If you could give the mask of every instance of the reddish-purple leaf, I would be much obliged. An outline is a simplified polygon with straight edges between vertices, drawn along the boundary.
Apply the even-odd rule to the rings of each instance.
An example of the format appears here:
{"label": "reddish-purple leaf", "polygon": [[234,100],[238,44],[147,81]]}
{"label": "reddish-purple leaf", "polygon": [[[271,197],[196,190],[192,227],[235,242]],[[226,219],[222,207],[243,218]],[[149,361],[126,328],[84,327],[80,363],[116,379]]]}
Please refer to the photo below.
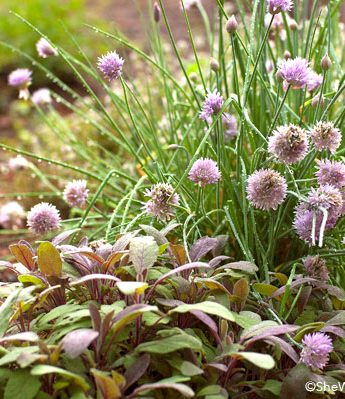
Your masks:
{"label": "reddish-purple leaf", "polygon": [[68,239],[70,237],[76,232],[80,230],[81,229],[75,229],[71,230],[65,231],[61,233],[52,239],[52,243],[55,247],[56,246],[60,244],[64,241]]}
{"label": "reddish-purple leaf", "polygon": [[277,326],[269,327],[263,332],[253,337],[247,341],[246,342],[247,345],[266,338],[273,336],[280,335],[292,332],[297,330],[301,327],[300,326],[290,325],[279,325],[281,326]]}
{"label": "reddish-purple leaf", "polygon": [[[303,284],[311,282],[318,282],[318,280],[308,277],[302,277],[292,282],[290,286],[290,289],[295,288]],[[285,285],[274,292],[271,296],[271,298],[273,298],[283,294],[288,286]]]}
{"label": "reddish-purple leaf", "polygon": [[161,277],[157,280],[156,281],[148,293],[147,296],[146,300],[148,300],[151,296],[157,286],[158,285],[162,283],[165,279],[173,275],[181,272],[187,270],[195,268],[210,268],[210,267],[207,263],[199,262],[193,262],[178,267],[170,271]]}
{"label": "reddish-purple leaf", "polygon": [[192,246],[189,253],[190,257],[190,258],[193,262],[198,260],[205,256],[206,254],[212,250],[218,245],[218,241],[216,238],[212,238],[205,236],[196,241]]}
{"label": "reddish-purple leaf", "polygon": [[126,382],[126,389],[127,389],[141,378],[145,373],[150,364],[151,359],[149,354],[144,354],[138,358],[133,365],[129,367],[126,371],[124,375]]}
{"label": "reddish-purple leaf", "polygon": [[270,343],[274,345],[278,345],[280,349],[296,363],[298,363],[299,359],[299,357],[296,352],[290,344],[282,339],[282,338],[274,336],[273,336],[264,340],[265,342]]}
{"label": "reddish-purple leaf", "polygon": [[319,331],[326,333],[331,333],[338,336],[342,338],[345,338],[345,331],[343,328],[334,326],[325,326]]}
{"label": "reddish-purple leaf", "polygon": [[91,329],[79,329],[71,332],[67,334],[64,338],[62,342],[62,346],[68,357],[72,358],[76,358],[82,354],[94,340],[98,337],[99,333]]}

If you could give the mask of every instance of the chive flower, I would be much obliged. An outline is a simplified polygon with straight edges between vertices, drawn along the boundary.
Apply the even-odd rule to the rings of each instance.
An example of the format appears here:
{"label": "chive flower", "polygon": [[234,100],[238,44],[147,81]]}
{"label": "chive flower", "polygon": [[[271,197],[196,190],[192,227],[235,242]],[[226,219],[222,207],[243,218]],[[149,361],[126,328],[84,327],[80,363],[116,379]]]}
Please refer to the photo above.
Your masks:
{"label": "chive flower", "polygon": [[267,0],[268,11],[272,14],[277,14],[283,11],[290,11],[293,6],[293,4],[292,0]]}
{"label": "chive flower", "polygon": [[58,53],[56,49],[44,38],[40,38],[36,44],[36,48],[39,56],[43,58],[47,58],[51,56],[56,56]]}
{"label": "chive flower", "polygon": [[284,163],[288,164],[292,164],[300,161],[305,158],[308,151],[308,140],[307,135],[305,130],[298,126],[291,124],[277,127],[273,134],[269,139],[268,146],[268,151],[277,157],[278,160]]}
{"label": "chive flower", "polygon": [[17,88],[19,91],[19,98],[22,99],[26,100],[29,98],[30,94],[28,90],[28,88],[30,85],[32,81],[32,71],[26,68],[21,68],[13,71],[9,74],[8,79],[8,84],[13,87]]}
{"label": "chive flower", "polygon": [[317,74],[317,73],[311,70],[309,74],[309,79],[307,83],[307,88],[308,92],[310,92],[314,91],[321,85],[323,80],[323,76],[321,74]]}
{"label": "chive flower", "polygon": [[209,124],[212,123],[212,115],[214,115],[218,114],[221,109],[223,105],[223,98],[217,90],[210,92],[206,95],[206,97],[202,107],[202,111],[200,114],[200,118],[209,123]]}
{"label": "chive flower", "polygon": [[0,207],[0,226],[5,229],[15,230],[23,226],[23,220],[25,217],[26,213],[24,209],[18,202],[14,201],[10,201]]}
{"label": "chive flower", "polygon": [[63,194],[64,199],[70,206],[75,207],[80,207],[84,206],[88,197],[89,191],[87,188],[87,181],[85,180],[74,180],[66,184]]}
{"label": "chive flower", "polygon": [[225,129],[224,132],[224,138],[225,142],[228,142],[238,135],[238,131],[237,126],[237,122],[236,118],[232,115],[228,113],[223,113],[222,118],[223,125]]}
{"label": "chive flower", "polygon": [[285,200],[287,189],[287,185],[284,177],[276,171],[272,169],[260,169],[249,176],[247,187],[247,197],[252,205],[257,208],[265,210],[275,209]]}
{"label": "chive flower", "polygon": [[329,150],[333,155],[341,144],[341,133],[339,129],[335,127],[333,123],[324,121],[320,121],[311,129],[310,134],[312,141],[317,151]]}
{"label": "chive flower", "polygon": [[190,171],[188,176],[190,180],[198,184],[202,188],[209,184],[214,184],[219,181],[221,177],[221,173],[218,167],[216,162],[211,159],[205,158],[201,158],[195,161]]}
{"label": "chive flower", "polygon": [[31,96],[31,101],[36,105],[43,105],[52,103],[52,99],[51,97],[50,90],[46,88],[42,88],[33,92]]}
{"label": "chive flower", "polygon": [[289,86],[295,89],[299,89],[304,88],[308,84],[310,77],[311,70],[309,64],[307,60],[299,57],[298,58],[283,60],[281,62],[278,71],[283,81],[283,87],[285,91]]}
{"label": "chive flower", "polygon": [[27,224],[30,230],[37,234],[44,234],[51,231],[58,229],[61,221],[60,214],[57,208],[53,205],[49,203],[43,202],[32,207],[27,216]]}
{"label": "chive flower", "polygon": [[320,185],[324,185],[329,184],[333,186],[338,188],[342,188],[345,184],[345,163],[338,161],[332,161],[327,159],[323,159],[325,160],[318,161],[318,170],[315,174]]}
{"label": "chive flower", "polygon": [[167,183],[158,183],[145,192],[145,196],[151,199],[145,204],[144,208],[146,213],[160,220],[165,221],[169,220],[173,217],[174,213],[174,206],[177,206],[179,203],[179,194],[174,193],[174,189],[172,185]]}
{"label": "chive flower", "polygon": [[323,369],[327,364],[329,360],[329,354],[333,351],[333,346],[331,338],[327,334],[320,332],[310,334],[306,334],[302,340],[303,348],[300,355],[300,360],[309,367],[313,369]]}
{"label": "chive flower", "polygon": [[9,159],[8,164],[8,168],[12,171],[17,171],[25,169],[29,166],[29,162],[27,159],[20,155],[19,155]]}
{"label": "chive flower", "polygon": [[124,59],[120,57],[116,51],[112,51],[98,58],[98,64],[97,64],[99,69],[109,81],[112,81],[117,79],[121,76],[123,64],[124,64]]}

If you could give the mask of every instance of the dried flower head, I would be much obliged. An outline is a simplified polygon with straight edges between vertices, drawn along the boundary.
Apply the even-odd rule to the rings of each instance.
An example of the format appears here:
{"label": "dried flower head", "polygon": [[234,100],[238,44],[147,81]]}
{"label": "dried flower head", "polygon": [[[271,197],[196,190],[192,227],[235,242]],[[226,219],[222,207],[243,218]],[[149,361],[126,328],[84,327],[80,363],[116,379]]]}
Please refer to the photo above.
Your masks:
{"label": "dried flower head", "polygon": [[291,124],[277,127],[277,129],[273,132],[273,136],[269,137],[268,148],[269,152],[276,156],[281,162],[288,164],[292,164],[301,161],[306,156],[308,149],[308,140],[307,135],[305,130],[298,126]]}
{"label": "dried flower head", "polygon": [[25,99],[25,100],[29,98],[30,94],[27,88],[31,85],[32,80],[31,76],[33,72],[26,68],[21,68],[13,71],[9,74],[8,79],[8,84],[13,87],[15,87],[19,89],[19,98]]}
{"label": "dried flower head", "polygon": [[293,6],[293,4],[292,0],[267,0],[268,11],[272,14],[277,14],[283,11],[290,11]]}
{"label": "dried flower head", "polygon": [[306,86],[309,81],[309,78],[311,70],[309,66],[308,60],[298,57],[297,58],[284,60],[280,63],[279,70],[281,76],[283,80],[283,86],[285,91],[289,86],[294,89],[300,89]]}
{"label": "dried flower head", "polygon": [[58,53],[56,49],[44,38],[40,38],[36,44],[36,48],[39,56],[43,58],[46,58],[52,56],[56,56]]}
{"label": "dried flower head", "polygon": [[317,178],[320,185],[324,185],[329,184],[335,187],[340,188],[345,186],[345,163],[338,161],[332,161],[327,159],[323,159],[325,160],[318,161],[318,165],[319,169],[316,173]]}
{"label": "dried flower head", "polygon": [[24,209],[18,202],[14,201],[10,201],[0,207],[0,226],[6,229],[10,229],[15,230],[23,226],[23,221],[25,217],[26,213]]}
{"label": "dried flower head", "polygon": [[61,220],[59,211],[54,205],[44,202],[42,202],[32,207],[27,216],[27,225],[34,233],[39,234],[44,234],[51,231],[59,228]]}
{"label": "dried flower head", "polygon": [[329,278],[329,272],[324,259],[318,255],[314,256],[309,256],[304,259],[303,260],[303,264],[307,275],[312,278],[323,281],[327,281]]}
{"label": "dried flower head", "polygon": [[107,79],[110,81],[117,79],[121,76],[123,64],[124,64],[124,59],[120,57],[116,51],[112,51],[103,56],[98,58],[98,67]]}
{"label": "dried flower head", "polygon": [[329,360],[329,355],[333,349],[332,340],[327,334],[320,332],[310,334],[306,334],[302,340],[303,348],[300,355],[300,360],[309,367],[313,369],[323,369],[327,364]]}
{"label": "dried flower head", "polygon": [[198,184],[202,187],[204,187],[209,184],[214,184],[219,181],[221,177],[221,173],[218,168],[217,163],[211,159],[205,158],[201,158],[195,161],[188,175],[190,180]]}
{"label": "dried flower head", "polygon": [[222,117],[222,121],[225,129],[224,132],[224,140],[227,142],[231,140],[235,137],[237,136],[238,132],[237,126],[237,122],[236,118],[232,115],[228,113],[223,113]]}
{"label": "dried flower head", "polygon": [[287,185],[284,177],[274,170],[270,169],[260,169],[249,176],[247,187],[247,197],[254,207],[266,210],[275,209],[283,202],[286,196],[287,189]]}
{"label": "dried flower head", "polygon": [[202,111],[200,115],[200,118],[208,122],[208,123],[212,123],[212,115],[214,115],[218,114],[221,109],[223,105],[223,98],[217,90],[210,92],[206,95],[206,97],[202,107]]}
{"label": "dried flower head", "polygon": [[63,193],[63,196],[66,202],[71,206],[77,207],[81,207],[85,204],[88,197],[89,191],[87,188],[87,181],[85,180],[74,180],[70,182],[66,184],[66,186]]}
{"label": "dried flower head", "polygon": [[339,129],[335,127],[333,123],[324,121],[319,121],[312,129],[310,132],[310,135],[315,147],[319,151],[328,150],[334,154],[340,145],[341,141],[341,133]]}
{"label": "dried flower head", "polygon": [[11,171],[15,171],[22,170],[28,167],[29,163],[26,158],[23,157],[19,155],[18,156],[10,158],[8,162],[8,166]]}
{"label": "dried flower head", "polygon": [[179,194],[174,193],[174,189],[172,185],[167,183],[159,183],[153,186],[152,186],[150,190],[146,190],[145,195],[151,199],[145,204],[144,208],[148,214],[157,218],[164,221],[171,219],[174,214],[174,209],[173,207],[179,205]]}
{"label": "dried flower head", "polygon": [[311,70],[310,74],[309,75],[309,79],[307,83],[307,89],[310,93],[311,92],[315,90],[321,85],[323,80],[323,76],[321,74],[317,74],[317,73]]}
{"label": "dried flower head", "polygon": [[52,103],[52,99],[51,97],[50,90],[46,88],[43,88],[39,89],[32,93],[31,100],[34,104],[39,105],[49,104]]}

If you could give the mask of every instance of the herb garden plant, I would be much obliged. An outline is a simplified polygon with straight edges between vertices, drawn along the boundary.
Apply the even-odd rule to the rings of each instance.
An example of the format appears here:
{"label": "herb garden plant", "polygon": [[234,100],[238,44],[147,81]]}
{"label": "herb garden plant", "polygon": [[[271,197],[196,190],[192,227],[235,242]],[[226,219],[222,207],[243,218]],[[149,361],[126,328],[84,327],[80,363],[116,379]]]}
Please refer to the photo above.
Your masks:
{"label": "herb garden plant", "polygon": [[[8,84],[19,92],[20,100],[33,109],[27,128],[36,139],[22,144],[1,143],[3,154],[16,154],[7,158],[3,174],[31,178],[32,189],[7,193],[0,211],[1,234],[17,234],[20,238],[9,246],[10,254],[0,264],[8,279],[0,284],[0,398],[107,398],[279,398],[340,397],[344,379],[345,271],[344,264],[345,164],[342,131],[345,117],[344,96],[345,83],[344,26],[340,21],[341,2],[275,0],[246,2],[215,0],[215,14],[211,19],[200,0],[175,1],[186,23],[188,52],[175,39],[162,0],[149,4],[149,50],[145,52],[122,36],[88,26],[93,35],[103,35],[110,50],[96,60],[88,58],[75,37],[65,32],[77,50],[73,54],[52,42],[48,34],[16,14],[37,36],[38,59],[7,42],[1,44],[21,54],[24,62],[8,76]],[[68,86],[44,65],[47,58],[63,60],[81,84],[83,93]],[[36,68],[48,76],[57,89],[31,90]],[[194,36],[188,13],[198,11],[205,28],[202,38]],[[314,384],[309,393],[306,382]],[[19,195],[24,205],[13,199]]]}

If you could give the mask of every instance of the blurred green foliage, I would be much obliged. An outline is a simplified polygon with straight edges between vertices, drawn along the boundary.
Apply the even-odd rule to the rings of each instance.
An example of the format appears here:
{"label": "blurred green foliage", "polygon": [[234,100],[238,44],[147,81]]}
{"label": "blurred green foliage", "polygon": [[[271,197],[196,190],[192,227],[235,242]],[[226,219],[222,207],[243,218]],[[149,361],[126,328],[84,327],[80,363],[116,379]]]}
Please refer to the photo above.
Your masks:
{"label": "blurred green foliage", "polygon": [[[102,49],[102,39],[92,38],[92,46],[87,45],[90,39],[86,29],[83,24],[86,22],[95,23],[99,26],[104,26],[104,21],[97,20],[95,16],[87,15],[86,0],[0,0],[0,40],[16,47],[33,57],[38,58],[35,45],[40,36],[31,28],[21,20],[11,13],[12,12],[19,14],[46,35],[47,35],[52,42],[63,46],[68,49],[73,47],[73,43],[68,34],[78,38],[78,42],[86,53],[91,56]],[[28,61],[17,53],[2,47],[0,54],[0,70],[5,73],[12,68],[28,66]],[[54,57],[44,60],[45,65],[51,70],[59,75],[65,74],[67,67],[64,62],[60,57]],[[35,73],[35,83],[44,83],[44,76]],[[95,43],[95,40],[99,40],[99,43]],[[65,32],[67,27],[69,33]]]}

